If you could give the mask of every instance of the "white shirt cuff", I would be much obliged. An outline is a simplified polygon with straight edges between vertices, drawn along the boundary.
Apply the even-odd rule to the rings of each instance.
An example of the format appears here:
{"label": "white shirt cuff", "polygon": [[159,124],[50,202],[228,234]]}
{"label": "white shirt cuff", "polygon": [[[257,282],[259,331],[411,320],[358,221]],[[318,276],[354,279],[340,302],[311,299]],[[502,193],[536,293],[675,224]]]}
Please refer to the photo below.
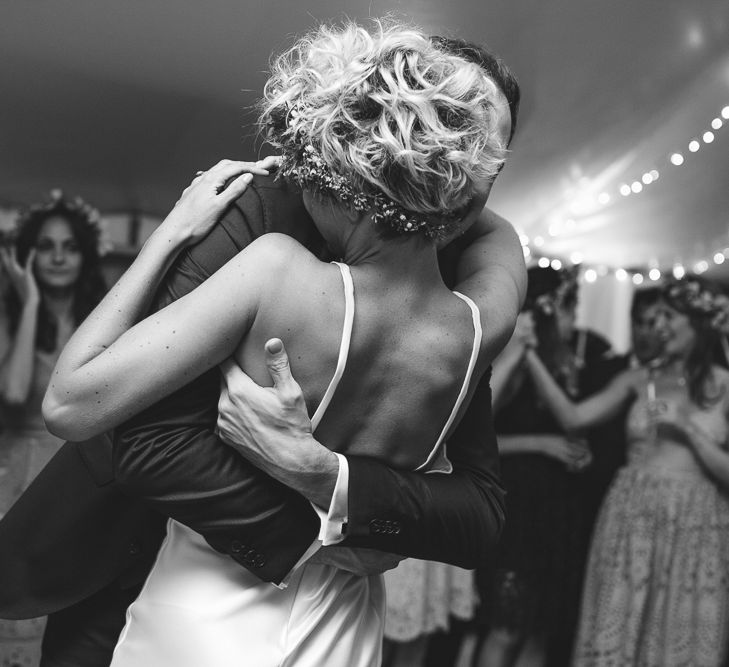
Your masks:
{"label": "white shirt cuff", "polygon": [[323,546],[327,546],[336,544],[344,540],[348,518],[348,491],[349,473],[348,462],[345,456],[335,453],[339,463],[338,475],[328,512],[324,511],[312,503],[312,506],[320,520],[320,529],[317,537],[295,565],[278,586],[283,589],[287,587],[293,573]]}

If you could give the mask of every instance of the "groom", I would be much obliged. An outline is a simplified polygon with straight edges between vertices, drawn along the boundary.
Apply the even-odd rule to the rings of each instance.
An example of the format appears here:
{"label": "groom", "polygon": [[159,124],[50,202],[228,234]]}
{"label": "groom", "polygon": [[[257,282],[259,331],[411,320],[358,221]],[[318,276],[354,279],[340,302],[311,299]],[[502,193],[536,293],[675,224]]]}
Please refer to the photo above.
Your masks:
{"label": "groom", "polygon": [[[83,443],[67,443],[0,523],[0,618],[18,618],[50,614],[42,664],[46,667],[100,667],[107,664],[124,620],[124,609],[136,596],[163,538],[166,517],[171,517],[195,529],[217,550],[227,554],[263,580],[279,583],[320,543],[355,546],[475,567],[493,547],[503,521],[503,496],[498,484],[496,443],[491,422],[489,386],[483,380],[447,451],[455,469],[450,476],[394,471],[375,461],[356,457],[307,460],[306,465],[323,466],[298,472],[310,482],[302,492],[322,508],[319,517],[305,498],[253,466],[214,435],[220,375],[215,369],[129,421],[114,433],[114,442],[103,438]],[[273,231],[288,233],[312,249],[325,251],[296,191],[270,179],[258,179],[206,238],[181,256],[169,274],[154,303],[159,308],[193,289],[260,234]],[[515,294],[514,318],[525,281],[521,249],[509,224],[485,211],[474,234],[443,252],[443,274],[452,282],[466,271],[487,290],[510,284]],[[513,134],[519,95],[514,78],[493,56],[467,44],[448,42],[469,58],[476,58],[507,98],[505,132]],[[498,315],[509,327],[511,312]]]}

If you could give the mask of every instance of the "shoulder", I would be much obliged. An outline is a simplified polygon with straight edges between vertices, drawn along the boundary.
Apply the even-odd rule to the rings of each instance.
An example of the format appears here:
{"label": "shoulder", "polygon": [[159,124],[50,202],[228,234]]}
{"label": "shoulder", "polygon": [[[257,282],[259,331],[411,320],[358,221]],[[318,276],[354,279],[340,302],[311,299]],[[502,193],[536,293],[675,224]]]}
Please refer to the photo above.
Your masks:
{"label": "shoulder", "polygon": [[611,384],[616,385],[614,384],[620,385],[633,392],[637,393],[641,387],[645,386],[648,377],[646,368],[640,366],[633,368],[628,368],[618,373],[613,379]]}
{"label": "shoulder", "polygon": [[246,248],[239,252],[233,260],[243,268],[250,268],[258,273],[262,278],[274,273],[293,270],[304,264],[320,262],[302,243],[283,233],[270,232],[262,235],[249,244]]}

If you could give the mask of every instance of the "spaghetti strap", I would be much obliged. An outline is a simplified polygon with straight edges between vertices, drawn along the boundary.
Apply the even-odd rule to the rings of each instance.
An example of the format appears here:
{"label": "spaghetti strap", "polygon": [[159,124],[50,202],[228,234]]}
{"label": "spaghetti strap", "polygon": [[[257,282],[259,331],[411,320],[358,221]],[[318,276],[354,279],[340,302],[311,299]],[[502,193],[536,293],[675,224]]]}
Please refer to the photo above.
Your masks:
{"label": "spaghetti strap", "polygon": [[464,380],[454,406],[434,447],[424,463],[419,466],[416,470],[421,470],[431,465],[438,454],[445,437],[452,425],[468,392],[469,387],[480,349],[482,338],[482,331],[480,313],[478,306],[467,296],[455,291],[453,293],[467,303],[471,310],[474,332],[474,337],[472,350]]}
{"label": "spaghetti strap", "polygon": [[331,262],[338,266],[343,280],[345,301],[345,313],[340,347],[336,369],[334,374],[320,403],[311,419],[312,431],[316,429],[322,418],[337,388],[345,369],[349,351],[355,311],[354,294],[354,286],[348,265],[337,262]]}

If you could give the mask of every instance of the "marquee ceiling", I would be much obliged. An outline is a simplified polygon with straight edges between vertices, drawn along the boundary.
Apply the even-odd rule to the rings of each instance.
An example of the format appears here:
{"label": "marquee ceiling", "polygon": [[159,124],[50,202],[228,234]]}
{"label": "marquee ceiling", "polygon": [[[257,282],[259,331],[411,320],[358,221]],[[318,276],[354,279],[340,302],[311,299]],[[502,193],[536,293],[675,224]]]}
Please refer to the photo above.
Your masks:
{"label": "marquee ceiling", "polygon": [[[255,151],[248,110],[264,82],[269,55],[290,43],[291,38],[321,20],[381,16],[391,11],[432,31],[487,43],[511,65],[521,80],[524,101],[512,155],[493,192],[490,206],[511,220],[528,240],[533,252],[567,260],[578,255],[595,267],[691,266],[706,259],[719,277],[729,264],[717,268],[711,258],[729,245],[729,117],[729,64],[729,4],[724,0],[449,0],[337,0],[280,1],[195,0],[5,0],[0,25],[0,202],[12,204],[33,201],[53,186],[79,193],[103,210],[139,210],[159,215],[171,206],[194,172],[224,157],[248,157]],[[678,167],[669,161],[675,152],[684,156]],[[698,140],[698,152],[689,151],[689,141]],[[620,194],[621,185],[631,189],[628,197]]]}

